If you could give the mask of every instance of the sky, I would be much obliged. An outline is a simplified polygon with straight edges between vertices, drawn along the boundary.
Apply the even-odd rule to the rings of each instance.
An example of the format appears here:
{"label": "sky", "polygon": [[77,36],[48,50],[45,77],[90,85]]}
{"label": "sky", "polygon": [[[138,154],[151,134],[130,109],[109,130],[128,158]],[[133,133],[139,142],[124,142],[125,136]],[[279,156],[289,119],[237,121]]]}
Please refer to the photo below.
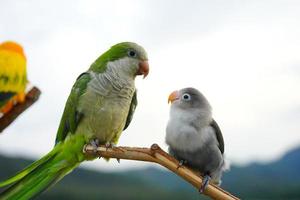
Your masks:
{"label": "sky", "polygon": [[[300,53],[300,2],[289,0],[257,0],[249,1],[243,0],[213,1],[153,0],[113,0],[109,1],[91,0],[55,0],[49,1],[27,0],[0,0],[0,41],[13,40],[23,45],[27,57],[28,77],[31,83],[42,89],[42,94],[38,102],[25,112],[9,127],[0,136],[0,153],[13,156],[23,156],[36,159],[50,151],[53,147],[57,129],[67,97],[72,86],[78,75],[89,68],[90,64],[113,44],[124,41],[133,41],[143,46],[149,54],[150,74],[146,79],[136,78],[139,104],[129,128],[123,133],[118,145],[148,147],[155,143],[166,149],[164,138],[169,113],[168,96],[172,91],[185,87],[195,87],[205,95],[213,108],[213,116],[221,128],[225,142],[226,157],[231,163],[244,164],[257,161],[268,162],[277,159],[290,149],[300,145]],[[108,163],[102,160],[84,163],[84,166],[105,170],[120,170],[137,167],[150,166],[146,163],[123,161],[119,164],[113,160]]]}

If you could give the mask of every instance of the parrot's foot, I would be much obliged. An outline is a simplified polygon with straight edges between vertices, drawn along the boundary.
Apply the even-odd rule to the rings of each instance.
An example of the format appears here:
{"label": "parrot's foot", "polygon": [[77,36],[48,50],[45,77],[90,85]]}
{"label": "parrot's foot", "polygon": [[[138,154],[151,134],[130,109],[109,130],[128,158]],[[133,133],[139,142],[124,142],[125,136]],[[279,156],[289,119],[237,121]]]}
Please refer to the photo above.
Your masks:
{"label": "parrot's foot", "polygon": [[[122,151],[120,148],[116,147],[116,144],[111,142],[106,142],[105,147],[106,145],[106,152],[109,148],[113,148],[117,150]],[[117,162],[120,163],[120,159],[118,158],[116,158]]]}
{"label": "parrot's foot", "polygon": [[177,170],[185,164],[187,164],[187,160],[180,160],[177,167]]}
{"label": "parrot's foot", "polygon": [[117,145],[115,144],[110,142],[106,142],[105,144],[106,150],[110,148],[113,148]]}
{"label": "parrot's foot", "polygon": [[205,175],[203,178],[201,188],[200,186],[199,192],[202,193],[203,193],[206,188],[208,185],[210,181],[211,177],[209,175]]}
{"label": "parrot's foot", "polygon": [[93,146],[93,152],[96,153],[97,151],[98,146],[99,148],[99,140],[97,139],[92,139],[90,142],[91,146]]}
{"label": "parrot's foot", "polygon": [[125,151],[121,148],[117,147],[115,143],[107,142],[105,145],[107,151],[109,148],[113,148],[115,150],[123,152]]}

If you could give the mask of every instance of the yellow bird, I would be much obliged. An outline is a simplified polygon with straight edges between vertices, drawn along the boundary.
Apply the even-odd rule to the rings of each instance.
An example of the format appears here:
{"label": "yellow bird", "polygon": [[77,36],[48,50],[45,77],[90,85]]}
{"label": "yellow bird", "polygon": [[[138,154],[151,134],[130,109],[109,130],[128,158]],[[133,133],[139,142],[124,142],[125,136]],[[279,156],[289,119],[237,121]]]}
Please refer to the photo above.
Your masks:
{"label": "yellow bird", "polygon": [[12,41],[6,41],[0,45],[0,117],[10,111],[15,103],[21,103],[25,101],[25,90],[27,82],[26,65],[26,58],[22,46]]}

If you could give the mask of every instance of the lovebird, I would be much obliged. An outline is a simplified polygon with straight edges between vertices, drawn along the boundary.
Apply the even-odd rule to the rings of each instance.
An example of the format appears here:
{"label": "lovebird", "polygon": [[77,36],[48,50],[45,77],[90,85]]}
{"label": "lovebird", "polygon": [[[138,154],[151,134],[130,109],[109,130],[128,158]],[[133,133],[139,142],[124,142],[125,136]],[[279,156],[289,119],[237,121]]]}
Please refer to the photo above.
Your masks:
{"label": "lovebird", "polygon": [[21,103],[25,101],[25,91],[27,83],[26,62],[26,58],[22,46],[15,42],[11,41],[7,41],[0,44],[0,117],[4,115],[12,109],[13,105],[17,103]]}
{"label": "lovebird", "polygon": [[57,133],[55,144],[54,148],[46,155],[12,177],[0,183],[0,187],[13,184],[0,195],[0,199],[30,199],[37,195],[61,179],[79,165],[83,161],[95,159],[96,156],[87,155],[83,153],[83,148],[85,144],[91,144],[96,147],[103,144],[109,147],[116,145],[121,134],[129,125],[137,105],[137,94],[135,86],[135,77],[139,75],[147,76],[149,71],[149,65],[146,51],[137,44],[129,42],[123,42],[113,46],[98,58],[91,64],[90,68],[79,76],[74,84],[67,100]]}
{"label": "lovebird", "polygon": [[201,188],[198,189],[202,193],[207,186],[210,180],[214,183],[219,185],[221,182],[221,178],[222,174],[225,169],[224,150],[224,140],[220,129],[217,123],[212,117],[212,109],[209,103],[202,93],[200,93],[197,89],[189,87],[190,88],[184,88],[180,90],[172,92],[169,96],[168,100],[171,104],[168,123],[167,123],[165,140],[170,154],[180,161],[179,167],[184,164],[198,172],[203,176],[203,180]]}

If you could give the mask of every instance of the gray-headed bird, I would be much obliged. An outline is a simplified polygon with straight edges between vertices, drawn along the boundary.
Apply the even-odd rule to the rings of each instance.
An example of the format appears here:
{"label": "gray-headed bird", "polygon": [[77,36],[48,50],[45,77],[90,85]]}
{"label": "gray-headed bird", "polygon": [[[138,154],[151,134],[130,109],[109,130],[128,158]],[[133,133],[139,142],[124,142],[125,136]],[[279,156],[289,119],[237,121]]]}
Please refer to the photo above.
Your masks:
{"label": "gray-headed bird", "polygon": [[185,88],[178,91],[174,91],[169,95],[168,102],[171,102],[170,115],[166,130],[166,142],[169,147],[169,153],[180,161],[180,165],[185,164],[200,173],[204,177],[201,188],[198,191],[203,192],[211,179],[213,183],[220,185],[221,181],[221,177],[225,167],[224,156],[224,140],[220,128],[212,117],[212,110],[210,105],[206,98],[195,88]]}

